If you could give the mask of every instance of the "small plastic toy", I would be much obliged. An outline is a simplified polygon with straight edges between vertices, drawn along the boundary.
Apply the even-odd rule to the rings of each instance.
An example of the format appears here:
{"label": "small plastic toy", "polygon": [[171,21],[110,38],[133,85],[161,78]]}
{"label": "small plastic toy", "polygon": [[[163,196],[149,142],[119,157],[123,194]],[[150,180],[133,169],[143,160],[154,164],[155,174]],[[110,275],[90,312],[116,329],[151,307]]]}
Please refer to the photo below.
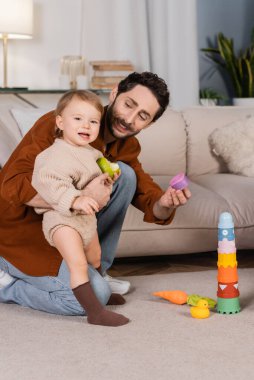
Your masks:
{"label": "small plastic toy", "polygon": [[214,299],[206,297],[201,296],[196,294],[193,294],[188,296],[188,305],[195,306],[197,306],[199,301],[202,299],[203,300],[207,301],[209,309],[215,308],[217,303]]}
{"label": "small plastic toy", "polygon": [[216,305],[216,301],[210,298],[201,296],[197,294],[193,294],[189,295],[185,292],[181,290],[168,290],[166,291],[154,292],[153,295],[167,300],[175,304],[182,305],[187,303],[188,305],[193,306],[197,306],[199,301],[201,300],[201,299],[206,301],[208,303],[208,307],[213,309]]}
{"label": "small plastic toy", "polygon": [[220,214],[218,226],[218,260],[217,264],[218,268],[218,275],[217,308],[217,312],[223,314],[234,314],[241,311],[239,300],[238,278],[236,254],[235,239],[233,218],[231,214],[227,212],[224,212]]}
{"label": "small plastic toy", "polygon": [[171,291],[166,291],[154,292],[153,295],[167,300],[175,304],[182,305],[182,304],[186,304],[188,299],[188,295],[184,291],[178,290],[173,290]]}
{"label": "small plastic toy", "polygon": [[200,299],[198,302],[197,306],[192,306],[190,309],[191,316],[194,318],[200,319],[204,319],[209,317],[210,313],[208,305],[208,302],[204,299]]}
{"label": "small plastic toy", "polygon": [[172,178],[170,182],[170,186],[176,190],[182,190],[188,186],[189,182],[188,178],[187,177],[184,173],[180,173],[178,174]]}
{"label": "small plastic toy", "polygon": [[111,178],[113,178],[115,173],[118,174],[120,174],[121,171],[119,165],[116,163],[112,163],[109,161],[104,157],[97,159],[97,163],[103,173],[108,173]]}

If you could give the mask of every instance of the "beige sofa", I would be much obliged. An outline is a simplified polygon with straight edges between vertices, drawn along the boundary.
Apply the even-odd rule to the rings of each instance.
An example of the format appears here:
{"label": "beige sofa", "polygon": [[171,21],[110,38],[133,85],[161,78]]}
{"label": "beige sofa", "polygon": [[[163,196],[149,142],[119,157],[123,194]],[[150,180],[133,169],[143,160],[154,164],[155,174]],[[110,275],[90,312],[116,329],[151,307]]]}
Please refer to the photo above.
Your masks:
{"label": "beige sofa", "polygon": [[[238,249],[249,249],[254,248],[254,178],[229,173],[226,166],[212,152],[208,142],[208,137],[215,128],[220,128],[236,120],[240,120],[250,116],[254,116],[254,109],[235,107],[195,107],[179,112],[168,109],[161,119],[138,136],[142,147],[140,158],[145,170],[151,174],[156,182],[166,189],[172,176],[180,172],[186,172],[190,180],[190,188],[192,192],[192,197],[186,205],[178,209],[173,222],[167,226],[156,225],[143,222],[143,214],[132,206],[128,210],[119,243],[117,257],[176,254],[212,251],[217,250],[217,227],[220,212],[229,211],[233,215],[236,235],[236,244]],[[11,95],[0,95],[0,165],[4,163],[11,151],[25,132],[41,114],[54,107],[60,95],[56,94],[46,95],[31,94],[25,96],[30,105]],[[31,104],[40,107],[36,110]]]}
{"label": "beige sofa", "polygon": [[186,172],[189,178],[192,197],[188,203],[177,210],[176,215],[172,223],[166,226],[144,223],[142,213],[131,206],[128,211],[124,225],[118,249],[118,256],[166,255],[171,254],[215,251],[217,247],[217,229],[219,214],[225,211],[231,212],[235,223],[236,243],[238,249],[249,249],[254,248],[254,178],[229,173],[226,166],[212,153],[208,141],[208,137],[215,128],[220,128],[236,120],[240,120],[254,115],[254,109],[234,107],[197,107],[178,112],[169,109],[156,124],[140,134],[139,139],[143,149],[140,158],[145,170],[151,174],[156,182],[166,189],[169,183],[170,178],[179,172]]}

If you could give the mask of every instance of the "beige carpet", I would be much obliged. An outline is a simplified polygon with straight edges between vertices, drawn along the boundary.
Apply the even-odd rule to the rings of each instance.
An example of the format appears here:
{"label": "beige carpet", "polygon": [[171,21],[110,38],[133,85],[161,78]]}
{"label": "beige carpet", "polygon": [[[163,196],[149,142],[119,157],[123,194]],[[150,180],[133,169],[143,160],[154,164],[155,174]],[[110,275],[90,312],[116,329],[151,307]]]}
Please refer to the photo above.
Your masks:
{"label": "beige carpet", "polygon": [[197,293],[215,298],[217,289],[216,270],[212,271],[129,277],[134,289],[127,297],[127,304],[116,309],[132,319],[131,324],[118,328],[110,328],[88,325],[83,317],[66,317],[50,315],[13,305],[0,304],[0,380],[44,380],[48,379],[57,380],[165,380],[234,379],[247,380],[254,379],[254,269],[240,269],[239,274],[239,285],[242,310],[238,315],[221,315],[213,312],[207,320],[197,320],[190,317],[188,305],[177,306],[151,296],[151,292],[166,289],[181,289],[191,293]]}

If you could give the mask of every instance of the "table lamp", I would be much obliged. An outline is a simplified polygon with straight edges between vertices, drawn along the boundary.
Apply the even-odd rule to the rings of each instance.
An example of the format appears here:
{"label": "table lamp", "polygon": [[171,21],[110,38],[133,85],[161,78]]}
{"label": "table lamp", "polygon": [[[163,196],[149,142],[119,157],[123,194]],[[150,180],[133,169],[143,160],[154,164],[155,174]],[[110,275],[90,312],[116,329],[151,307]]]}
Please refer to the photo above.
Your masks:
{"label": "table lamp", "polygon": [[0,38],[3,39],[3,88],[8,90],[7,73],[7,47],[9,39],[25,39],[32,38],[33,26],[33,0],[0,0]]}

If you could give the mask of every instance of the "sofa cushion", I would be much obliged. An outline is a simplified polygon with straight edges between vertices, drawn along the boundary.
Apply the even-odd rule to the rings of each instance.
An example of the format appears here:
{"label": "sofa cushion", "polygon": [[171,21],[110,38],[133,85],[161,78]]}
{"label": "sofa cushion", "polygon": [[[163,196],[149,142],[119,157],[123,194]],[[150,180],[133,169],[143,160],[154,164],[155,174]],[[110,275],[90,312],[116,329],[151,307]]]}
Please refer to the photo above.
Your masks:
{"label": "sofa cushion", "polygon": [[22,137],[25,135],[38,119],[49,111],[48,109],[40,108],[33,108],[29,109],[23,108],[11,108],[10,111],[18,126]]}
{"label": "sofa cushion", "polygon": [[[148,223],[143,222],[143,213],[131,206],[128,210],[123,227],[117,251],[117,256],[136,256],[159,255],[216,251],[218,244],[218,221],[220,213],[227,211],[232,214],[235,225],[236,241],[236,245],[238,249],[249,249],[253,247],[254,222],[253,217],[254,199],[253,195],[254,185],[254,179],[230,174],[215,174],[195,177],[195,182],[190,181],[190,189],[193,195],[186,205],[177,209],[175,217],[171,224],[165,226]],[[168,185],[168,176],[162,176],[153,178],[162,188],[166,189]]]}
{"label": "sofa cushion", "polygon": [[186,172],[186,135],[184,122],[180,112],[174,111],[168,108],[160,119],[159,119],[152,125],[140,133],[137,137],[139,140],[142,149],[139,158],[143,166],[144,170],[152,175],[174,175],[179,172]]}
{"label": "sofa cushion", "polygon": [[0,119],[1,125],[5,127],[11,135],[12,135],[18,145],[18,143],[22,137],[21,133],[15,120],[10,112],[10,110],[8,107],[0,105]]}
{"label": "sofa cushion", "polygon": [[29,109],[33,109],[32,106],[22,100],[17,96],[13,94],[0,94],[0,167],[2,167],[5,163],[15,148],[22,138],[22,135],[17,123],[14,118],[10,111],[11,108],[14,107],[22,108],[26,113]]}
{"label": "sofa cushion", "polygon": [[237,120],[247,118],[245,117],[254,116],[254,108],[234,107],[229,106],[227,107],[200,107],[185,109],[182,114],[186,123],[187,135],[187,173],[190,177],[194,176],[211,173],[228,172],[226,165],[215,157],[210,148],[208,138],[214,129],[222,127]]}
{"label": "sofa cushion", "polygon": [[254,118],[251,117],[246,119],[236,121],[224,127],[215,129],[209,137],[210,144],[213,151],[218,158],[222,158],[227,165],[230,172],[254,177]]}
{"label": "sofa cushion", "polygon": [[[253,213],[254,207],[254,199],[253,195],[254,191],[254,178],[227,173],[218,173],[220,174],[206,175],[195,177],[195,183],[205,188],[210,191],[212,191],[215,197],[219,195],[227,202],[227,209],[232,215],[236,229],[240,227],[249,229],[247,228],[253,227],[254,223]],[[213,204],[213,198],[207,202]],[[211,213],[215,212],[211,208]]]}
{"label": "sofa cushion", "polygon": [[[5,125],[0,121],[0,168],[2,168],[15,148],[17,144],[18,141],[15,137]],[[20,138],[21,140],[21,135]]]}
{"label": "sofa cushion", "polygon": [[48,111],[44,109],[38,109],[26,107],[20,107],[18,104],[17,107],[12,108],[12,107],[9,108],[5,105],[0,105],[0,169],[4,165],[13,151],[26,133],[33,125],[36,120],[45,113]]}
{"label": "sofa cushion", "polygon": [[[218,215],[227,209],[228,203],[223,197],[200,185],[190,181],[190,189],[193,195],[186,205],[177,209],[175,217],[171,224],[163,226],[150,223],[143,222],[143,213],[132,206],[128,209],[123,227],[117,252],[119,256],[139,256],[165,254],[172,254],[211,251],[216,250],[217,246],[217,231]],[[152,177],[163,189],[167,188],[169,180],[168,176]]]}

